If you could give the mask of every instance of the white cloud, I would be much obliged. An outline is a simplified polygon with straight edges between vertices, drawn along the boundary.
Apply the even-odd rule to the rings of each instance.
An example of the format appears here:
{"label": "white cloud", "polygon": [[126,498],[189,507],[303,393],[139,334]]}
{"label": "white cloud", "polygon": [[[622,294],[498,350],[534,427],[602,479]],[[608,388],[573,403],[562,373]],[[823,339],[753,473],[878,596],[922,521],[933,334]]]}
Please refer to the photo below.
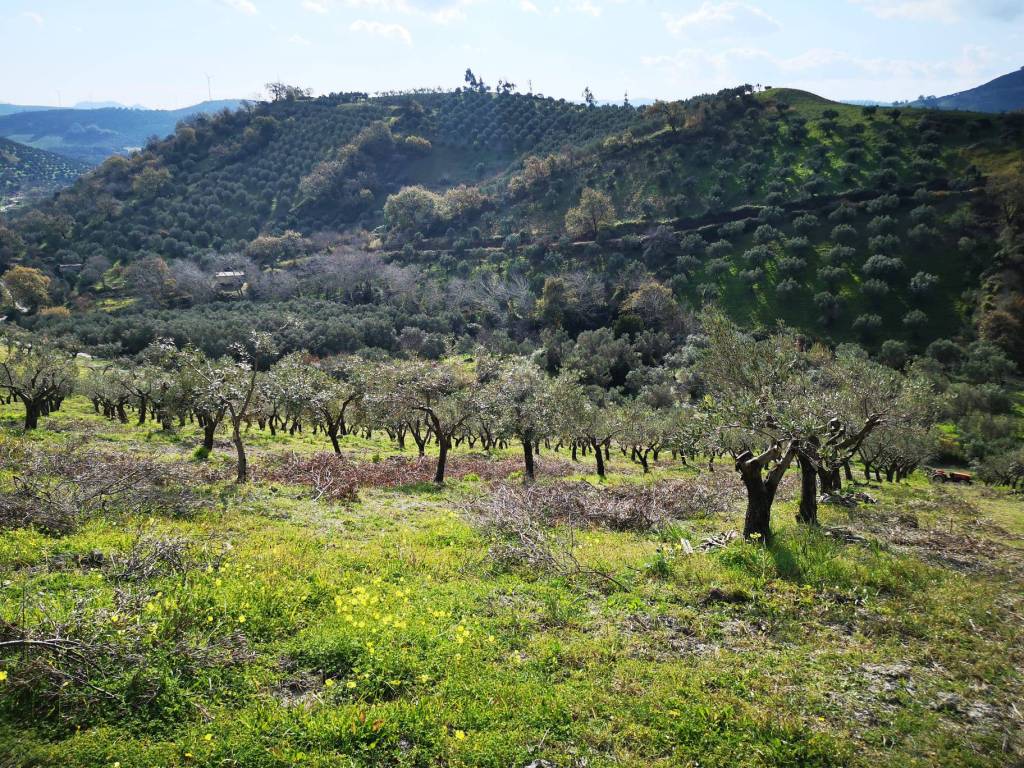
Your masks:
{"label": "white cloud", "polygon": [[712,91],[744,82],[757,82],[802,88],[837,98],[870,97],[884,100],[914,98],[923,93],[951,93],[977,84],[1000,60],[988,46],[966,45],[958,56],[944,61],[928,61],[879,57],[865,57],[827,48],[810,49],[793,56],[780,56],[759,48],[739,47],[721,49],[687,48],[670,55],[643,57],[642,62],[645,66],[658,69],[679,89],[687,93]]}
{"label": "white cloud", "polygon": [[412,39],[408,29],[399,24],[362,20],[356,20],[350,25],[349,29],[354,32],[364,33],[373,36],[381,37],[387,39],[399,39],[407,45],[411,45]]}
{"label": "white cloud", "polygon": [[571,5],[574,11],[590,15],[596,18],[601,15],[602,9],[589,0],[578,0]]}
{"label": "white cloud", "polygon": [[323,2],[319,2],[316,0],[304,0],[302,7],[306,10],[313,13],[323,15],[328,13],[328,8]]}
{"label": "white cloud", "polygon": [[290,44],[299,46],[304,47],[309,47],[312,43],[306,38],[298,34],[294,34],[287,38],[287,42]]}
{"label": "white cloud", "polygon": [[523,12],[532,13],[539,13],[539,8],[530,0],[520,0],[520,8]]}
{"label": "white cloud", "polygon": [[447,24],[457,21],[466,20],[466,8],[475,4],[478,0],[345,0],[349,7],[359,9],[370,9],[382,12],[400,14],[425,18],[439,24]]}
{"label": "white cloud", "polygon": [[31,11],[25,11],[21,13],[22,18],[23,17],[30,20],[38,26],[44,26],[44,19],[42,15],[38,13]]}
{"label": "white cloud", "polygon": [[854,4],[862,6],[870,13],[881,19],[904,19],[924,21],[940,21],[944,23],[954,23],[959,19],[958,4],[957,0],[852,0]]}
{"label": "white cloud", "polygon": [[765,23],[778,29],[782,26],[778,21],[758,6],[740,2],[727,1],[725,2],[705,2],[696,10],[690,13],[674,16],[666,14],[665,18],[667,28],[674,34],[681,34],[689,28],[713,24],[734,23],[741,16]]}
{"label": "white cloud", "polygon": [[862,7],[870,13],[881,19],[889,19],[923,21],[936,21],[948,24],[959,22],[966,18],[979,17],[1003,21],[1012,21],[1024,13],[1024,1],[1020,0],[849,0],[854,4]]}
{"label": "white cloud", "polygon": [[258,13],[256,6],[249,0],[221,0],[225,5],[237,11],[250,15],[254,15]]}

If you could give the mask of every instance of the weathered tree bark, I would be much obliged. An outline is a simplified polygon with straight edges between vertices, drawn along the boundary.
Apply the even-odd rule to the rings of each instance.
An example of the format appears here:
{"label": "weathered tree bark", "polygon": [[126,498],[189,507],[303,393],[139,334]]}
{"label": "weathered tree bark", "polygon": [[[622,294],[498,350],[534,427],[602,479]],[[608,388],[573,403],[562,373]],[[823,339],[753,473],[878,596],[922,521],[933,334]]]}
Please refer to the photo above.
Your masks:
{"label": "weathered tree bark", "polygon": [[232,420],[232,436],[237,456],[237,464],[236,483],[243,484],[248,481],[248,476],[247,459],[240,429],[240,422],[237,420]]}
{"label": "weathered tree bark", "polygon": [[340,445],[338,437],[339,433],[339,424],[336,422],[332,422],[327,425],[327,432],[332,444],[335,454],[339,455],[341,454]]}
{"label": "weathered tree bark", "polygon": [[30,400],[24,400],[25,411],[24,428],[26,432],[37,428],[40,411],[38,404]]}
{"label": "weathered tree bark", "polygon": [[535,481],[534,448],[532,440],[529,436],[524,436],[522,443],[524,462],[524,473],[523,480],[524,484],[529,484]]}
{"label": "weathered tree bark", "polygon": [[[770,523],[771,509],[778,486],[795,456],[795,448],[791,442],[784,452],[778,444],[758,456],[754,456],[748,449],[737,457],[735,468],[740,474],[747,492],[748,501],[744,524],[744,534],[746,538],[759,537],[765,541],[769,540],[771,535]],[[777,463],[764,477],[765,467],[773,461]]]}
{"label": "weathered tree bark", "polygon": [[214,448],[214,442],[217,423],[209,419],[204,421],[203,428],[203,441],[202,445],[203,449],[210,453]]}
{"label": "weathered tree bark", "polygon": [[817,498],[818,492],[818,473],[812,461],[801,454],[798,459],[801,478],[801,492],[799,504],[799,509],[796,519],[798,523],[813,525],[818,525],[818,502]]}
{"label": "weathered tree bark", "polygon": [[838,468],[833,469],[822,466],[818,472],[821,485],[821,493],[832,493],[841,490],[841,476]]}
{"label": "weathered tree bark", "polygon": [[446,437],[442,438],[439,436],[438,442],[439,452],[434,480],[434,484],[443,485],[446,465],[448,453],[451,446],[451,439]]}
{"label": "weathered tree bark", "polygon": [[596,462],[596,467],[597,473],[600,478],[605,478],[605,466],[604,457],[602,453],[601,446],[595,441],[593,446]]}

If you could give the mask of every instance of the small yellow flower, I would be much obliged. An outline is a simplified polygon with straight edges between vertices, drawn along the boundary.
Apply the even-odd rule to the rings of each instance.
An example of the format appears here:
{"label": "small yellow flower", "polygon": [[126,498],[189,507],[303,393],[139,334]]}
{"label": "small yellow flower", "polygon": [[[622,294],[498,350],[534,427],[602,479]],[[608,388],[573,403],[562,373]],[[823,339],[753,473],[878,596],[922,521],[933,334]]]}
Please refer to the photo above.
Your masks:
{"label": "small yellow flower", "polygon": [[346,688],[351,689],[353,689],[357,687],[357,683],[354,681],[349,680],[346,684]]}
{"label": "small yellow flower", "polygon": [[213,617],[212,615],[208,615],[206,618],[207,623],[212,623],[213,621]]}
{"label": "small yellow flower", "polygon": [[208,742],[212,741],[213,737],[212,733],[206,733],[203,737],[204,740]]}
{"label": "small yellow flower", "polygon": [[332,678],[327,678],[324,682],[325,687],[330,687],[334,686],[335,682]]}
{"label": "small yellow flower", "polygon": [[238,616],[237,622],[243,625],[246,621],[246,615],[242,614]]}
{"label": "small yellow flower", "polygon": [[0,670],[0,682],[3,682],[7,680],[8,676],[8,672],[5,670]]}
{"label": "small yellow flower", "polygon": [[454,735],[455,739],[460,741],[466,739],[466,733],[462,730],[455,730]]}
{"label": "small yellow flower", "polygon": [[430,675],[425,674],[421,674],[419,677],[419,681],[422,683],[426,683],[427,682],[431,679]]}

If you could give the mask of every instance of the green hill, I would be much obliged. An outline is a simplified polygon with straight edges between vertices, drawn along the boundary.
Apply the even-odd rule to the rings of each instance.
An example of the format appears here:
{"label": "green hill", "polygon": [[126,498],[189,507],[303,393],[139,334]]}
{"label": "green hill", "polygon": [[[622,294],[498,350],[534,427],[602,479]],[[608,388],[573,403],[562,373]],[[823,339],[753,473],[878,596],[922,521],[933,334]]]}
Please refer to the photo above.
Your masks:
{"label": "green hill", "polygon": [[[59,263],[91,261],[98,266],[61,285],[65,299],[92,311],[73,328],[94,343],[116,343],[133,350],[161,331],[205,339],[215,347],[258,318],[301,317],[320,329],[312,308],[332,301],[335,327],[314,333],[320,352],[396,347],[403,327],[470,338],[499,332],[518,344],[557,331],[570,336],[611,327],[632,337],[665,331],[659,321],[632,312],[626,298],[644,284],[660,283],[687,312],[716,301],[742,322],[770,326],[782,320],[830,342],[858,341],[877,351],[888,340],[900,354],[922,350],[935,339],[969,336],[992,305],[981,298],[994,290],[1013,306],[1014,279],[990,282],[1003,222],[998,189],[1019,177],[1024,122],[1019,117],[855,107],[786,88],[754,93],[750,86],[646,108],[589,106],[520,94],[474,91],[410,93],[376,98],[351,93],[254,105],[251,109],[192,117],[173,134],[126,158],[113,158],[60,196],[10,223],[24,246],[6,256],[54,270]],[[364,251],[378,266],[360,290],[337,288],[320,271],[337,270],[338,248]],[[216,302],[198,276],[222,268],[246,271],[245,305]],[[173,275],[157,294],[142,295],[129,279],[133,264],[166,264]],[[585,190],[608,207],[589,229],[566,225]],[[381,283],[384,266],[415,276],[418,294]],[[480,292],[434,306],[434,298],[468,281]],[[140,312],[129,335],[119,317]],[[555,290],[565,306],[546,315]],[[515,297],[491,295],[498,282]],[[352,328],[338,331],[343,315]]]}
{"label": "green hill", "polygon": [[0,196],[11,196],[38,193],[48,193],[67,186],[82,174],[89,170],[89,166],[85,163],[50,152],[40,150],[5,139],[0,139]]}

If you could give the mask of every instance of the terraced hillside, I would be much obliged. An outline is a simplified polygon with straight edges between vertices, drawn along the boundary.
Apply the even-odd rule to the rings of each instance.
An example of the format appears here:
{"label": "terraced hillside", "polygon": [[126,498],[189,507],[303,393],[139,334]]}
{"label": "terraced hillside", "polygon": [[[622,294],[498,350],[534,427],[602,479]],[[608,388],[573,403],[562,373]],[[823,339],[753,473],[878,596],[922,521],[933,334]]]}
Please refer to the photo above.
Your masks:
{"label": "terraced hillside", "polygon": [[[1003,260],[1006,197],[1020,187],[1024,122],[1018,116],[853,107],[794,90],[743,88],[645,108],[580,105],[522,94],[466,90],[369,98],[357,93],[274,101],[212,118],[200,114],[130,158],[115,157],[54,200],[10,222],[18,238],[5,257],[52,270],[67,260],[97,265],[62,285],[63,297],[83,308],[199,310],[198,323],[210,322],[209,294],[195,270],[226,269],[247,272],[248,298],[268,305],[287,298],[334,299],[329,280],[309,279],[340,243],[399,269],[413,269],[437,295],[457,280],[522,282],[521,308],[504,318],[474,307],[428,331],[494,326],[520,340],[552,324],[541,317],[544,290],[585,275],[600,288],[594,290],[563,325],[571,336],[616,323],[626,297],[647,280],[666,286],[674,301],[691,310],[715,301],[744,323],[771,325],[781,319],[829,342],[858,341],[877,351],[886,340],[906,352],[921,351],[935,339],[956,337],[981,323],[988,307],[1009,307],[1011,326],[1000,320],[999,338],[1013,337],[1015,273],[988,280]],[[123,276],[146,258],[169,263],[179,275],[142,301]],[[104,329],[88,335],[132,346],[105,312],[90,319]],[[388,301],[385,291],[342,300],[346,314]],[[618,332],[643,331],[643,319],[626,312]],[[390,316],[394,340],[406,321]],[[585,196],[591,206],[589,223],[579,203]],[[982,297],[994,291],[1004,297],[986,304]]]}

